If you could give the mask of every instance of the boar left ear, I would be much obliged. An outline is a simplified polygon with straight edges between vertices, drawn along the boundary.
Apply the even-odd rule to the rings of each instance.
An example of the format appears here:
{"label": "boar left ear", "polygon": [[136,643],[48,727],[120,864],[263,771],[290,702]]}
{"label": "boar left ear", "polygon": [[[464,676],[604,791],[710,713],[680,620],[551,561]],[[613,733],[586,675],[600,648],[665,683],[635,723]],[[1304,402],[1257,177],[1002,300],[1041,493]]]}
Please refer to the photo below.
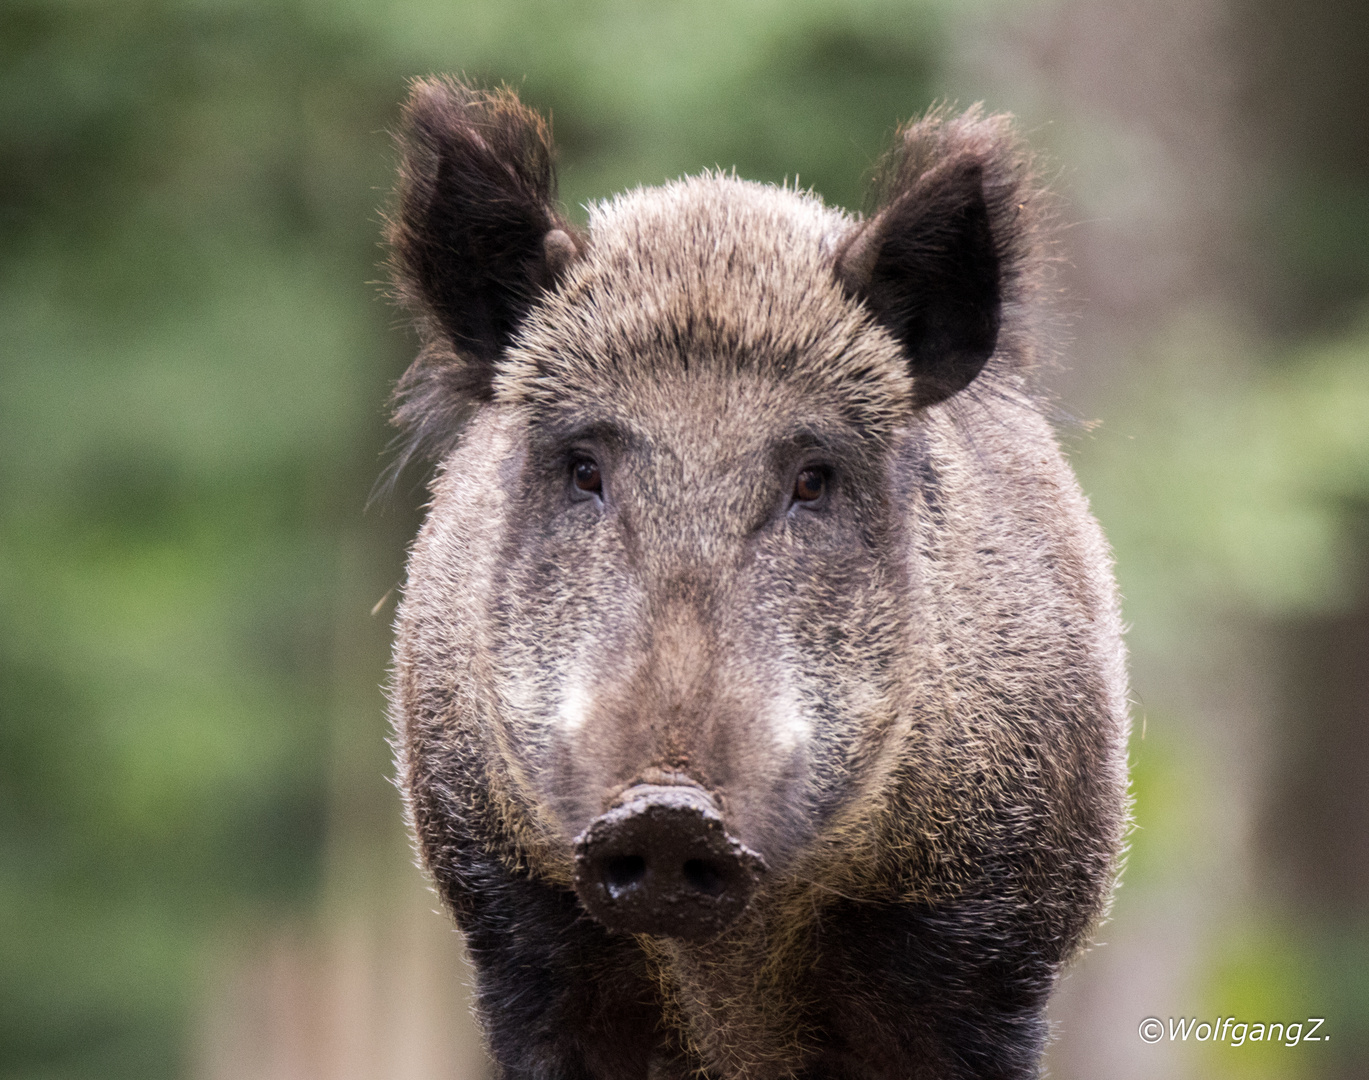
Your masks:
{"label": "boar left ear", "polygon": [[876,185],[877,208],[872,218],[855,228],[837,252],[836,273],[848,293],[859,298],[903,346],[914,382],[914,405],[919,407],[945,400],[971,384],[997,349],[1005,302],[1018,298],[1032,232],[1037,200],[1025,155],[1020,151],[1005,116],[984,116],[977,108],[952,119],[939,110],[900,130],[895,150],[885,161]]}
{"label": "boar left ear", "polygon": [[416,80],[403,111],[400,178],[386,230],[397,297],[414,315],[425,348],[398,385],[395,422],[409,431],[406,459],[419,451],[439,457],[448,449],[466,412],[492,396],[496,363],[534,303],[584,251],[585,240],[558,214],[550,128],[540,115],[522,105],[510,89],[483,91],[450,79]]}

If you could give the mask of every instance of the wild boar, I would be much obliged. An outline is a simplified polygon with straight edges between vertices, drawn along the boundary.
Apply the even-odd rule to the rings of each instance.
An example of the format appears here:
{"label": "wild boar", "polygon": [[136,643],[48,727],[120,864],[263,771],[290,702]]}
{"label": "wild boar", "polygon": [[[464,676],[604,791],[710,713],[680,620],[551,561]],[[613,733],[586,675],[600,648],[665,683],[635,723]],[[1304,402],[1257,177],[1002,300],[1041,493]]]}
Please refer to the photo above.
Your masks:
{"label": "wild boar", "polygon": [[400,781],[421,857],[467,940],[488,1047],[506,1078],[1035,1077],[1045,1034],[1043,1007],[1061,966],[1082,944],[1108,904],[1126,819],[1124,652],[1109,552],[1031,387],[1042,354],[1037,301],[1048,252],[1042,194],[1006,117],[937,111],[903,129],[878,179],[874,213],[856,218],[807,193],[710,173],[620,195],[592,208],[580,232],[557,209],[549,128],[510,93],[436,80],[416,82],[404,112],[401,174],[387,229],[398,296],[415,317],[424,348],[398,387],[396,416],[414,453],[439,462],[397,620],[392,702]]}

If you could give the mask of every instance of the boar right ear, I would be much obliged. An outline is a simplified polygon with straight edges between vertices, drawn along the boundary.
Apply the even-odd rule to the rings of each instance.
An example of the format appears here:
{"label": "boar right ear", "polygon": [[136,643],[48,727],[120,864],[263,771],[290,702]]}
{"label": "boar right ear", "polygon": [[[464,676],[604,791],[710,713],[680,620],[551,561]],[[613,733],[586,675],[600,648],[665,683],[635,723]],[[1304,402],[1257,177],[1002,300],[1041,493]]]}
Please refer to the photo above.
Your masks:
{"label": "boar right ear", "polygon": [[952,119],[939,109],[900,130],[895,150],[886,158],[876,185],[876,213],[848,236],[837,254],[836,274],[848,293],[861,299],[904,348],[914,383],[914,406],[927,406],[951,397],[974,381],[998,346],[1004,304],[1019,298],[1039,204],[1027,159],[1012,134],[1007,116],[984,116],[977,108]]}
{"label": "boar right ear", "polygon": [[585,242],[557,212],[551,131],[541,116],[522,105],[511,90],[482,91],[450,79],[416,80],[403,111],[400,177],[386,232],[397,299],[414,315],[424,348],[398,385],[395,422],[408,431],[409,441],[398,467],[416,453],[437,457],[446,452],[468,410],[491,397],[496,363],[534,303],[584,251]]}

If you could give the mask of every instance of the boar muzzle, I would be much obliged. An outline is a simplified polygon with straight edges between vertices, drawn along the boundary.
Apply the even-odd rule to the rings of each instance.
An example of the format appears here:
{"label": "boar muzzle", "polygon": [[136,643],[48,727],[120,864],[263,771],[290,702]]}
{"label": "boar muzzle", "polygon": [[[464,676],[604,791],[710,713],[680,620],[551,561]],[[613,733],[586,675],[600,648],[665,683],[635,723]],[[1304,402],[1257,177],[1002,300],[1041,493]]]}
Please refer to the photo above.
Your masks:
{"label": "boar muzzle", "polygon": [[575,841],[575,889],[583,905],[593,917],[610,929],[696,941],[711,938],[731,924],[744,911],[766,867],[762,858],[730,835],[711,797],[699,787],[639,784],[628,789],[612,809],[595,819]]}

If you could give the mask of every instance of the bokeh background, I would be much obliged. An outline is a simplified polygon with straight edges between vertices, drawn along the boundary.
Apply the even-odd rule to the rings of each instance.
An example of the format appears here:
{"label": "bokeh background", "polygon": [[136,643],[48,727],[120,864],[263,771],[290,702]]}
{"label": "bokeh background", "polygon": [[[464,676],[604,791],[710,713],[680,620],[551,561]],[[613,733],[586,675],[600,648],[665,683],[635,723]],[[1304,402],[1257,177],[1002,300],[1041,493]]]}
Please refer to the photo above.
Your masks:
{"label": "bokeh background", "polygon": [[[385,398],[415,342],[380,292],[379,214],[395,163],[389,132],[409,77],[439,71],[510,83],[555,120],[564,202],[581,218],[586,201],[719,164],[757,180],[798,182],[851,209],[894,126],[940,98],[1013,111],[1048,160],[1065,222],[1061,292],[1069,363],[1051,377],[1062,436],[1115,546],[1134,656],[1136,831],[1113,918],[1052,1003],[1054,1078],[1344,1078],[1369,1076],[1369,56],[1369,10],[1361,0],[742,0],[441,0],[8,0],[0,9],[0,1076],[8,1080],[430,1080],[486,1076],[458,944],[412,865],[389,772],[382,691],[395,593],[424,494],[417,473],[366,510],[387,442]],[[1294,1022],[1324,1016],[1326,1041],[1295,1046],[1141,1042],[1137,1025],[1147,1016]]]}

